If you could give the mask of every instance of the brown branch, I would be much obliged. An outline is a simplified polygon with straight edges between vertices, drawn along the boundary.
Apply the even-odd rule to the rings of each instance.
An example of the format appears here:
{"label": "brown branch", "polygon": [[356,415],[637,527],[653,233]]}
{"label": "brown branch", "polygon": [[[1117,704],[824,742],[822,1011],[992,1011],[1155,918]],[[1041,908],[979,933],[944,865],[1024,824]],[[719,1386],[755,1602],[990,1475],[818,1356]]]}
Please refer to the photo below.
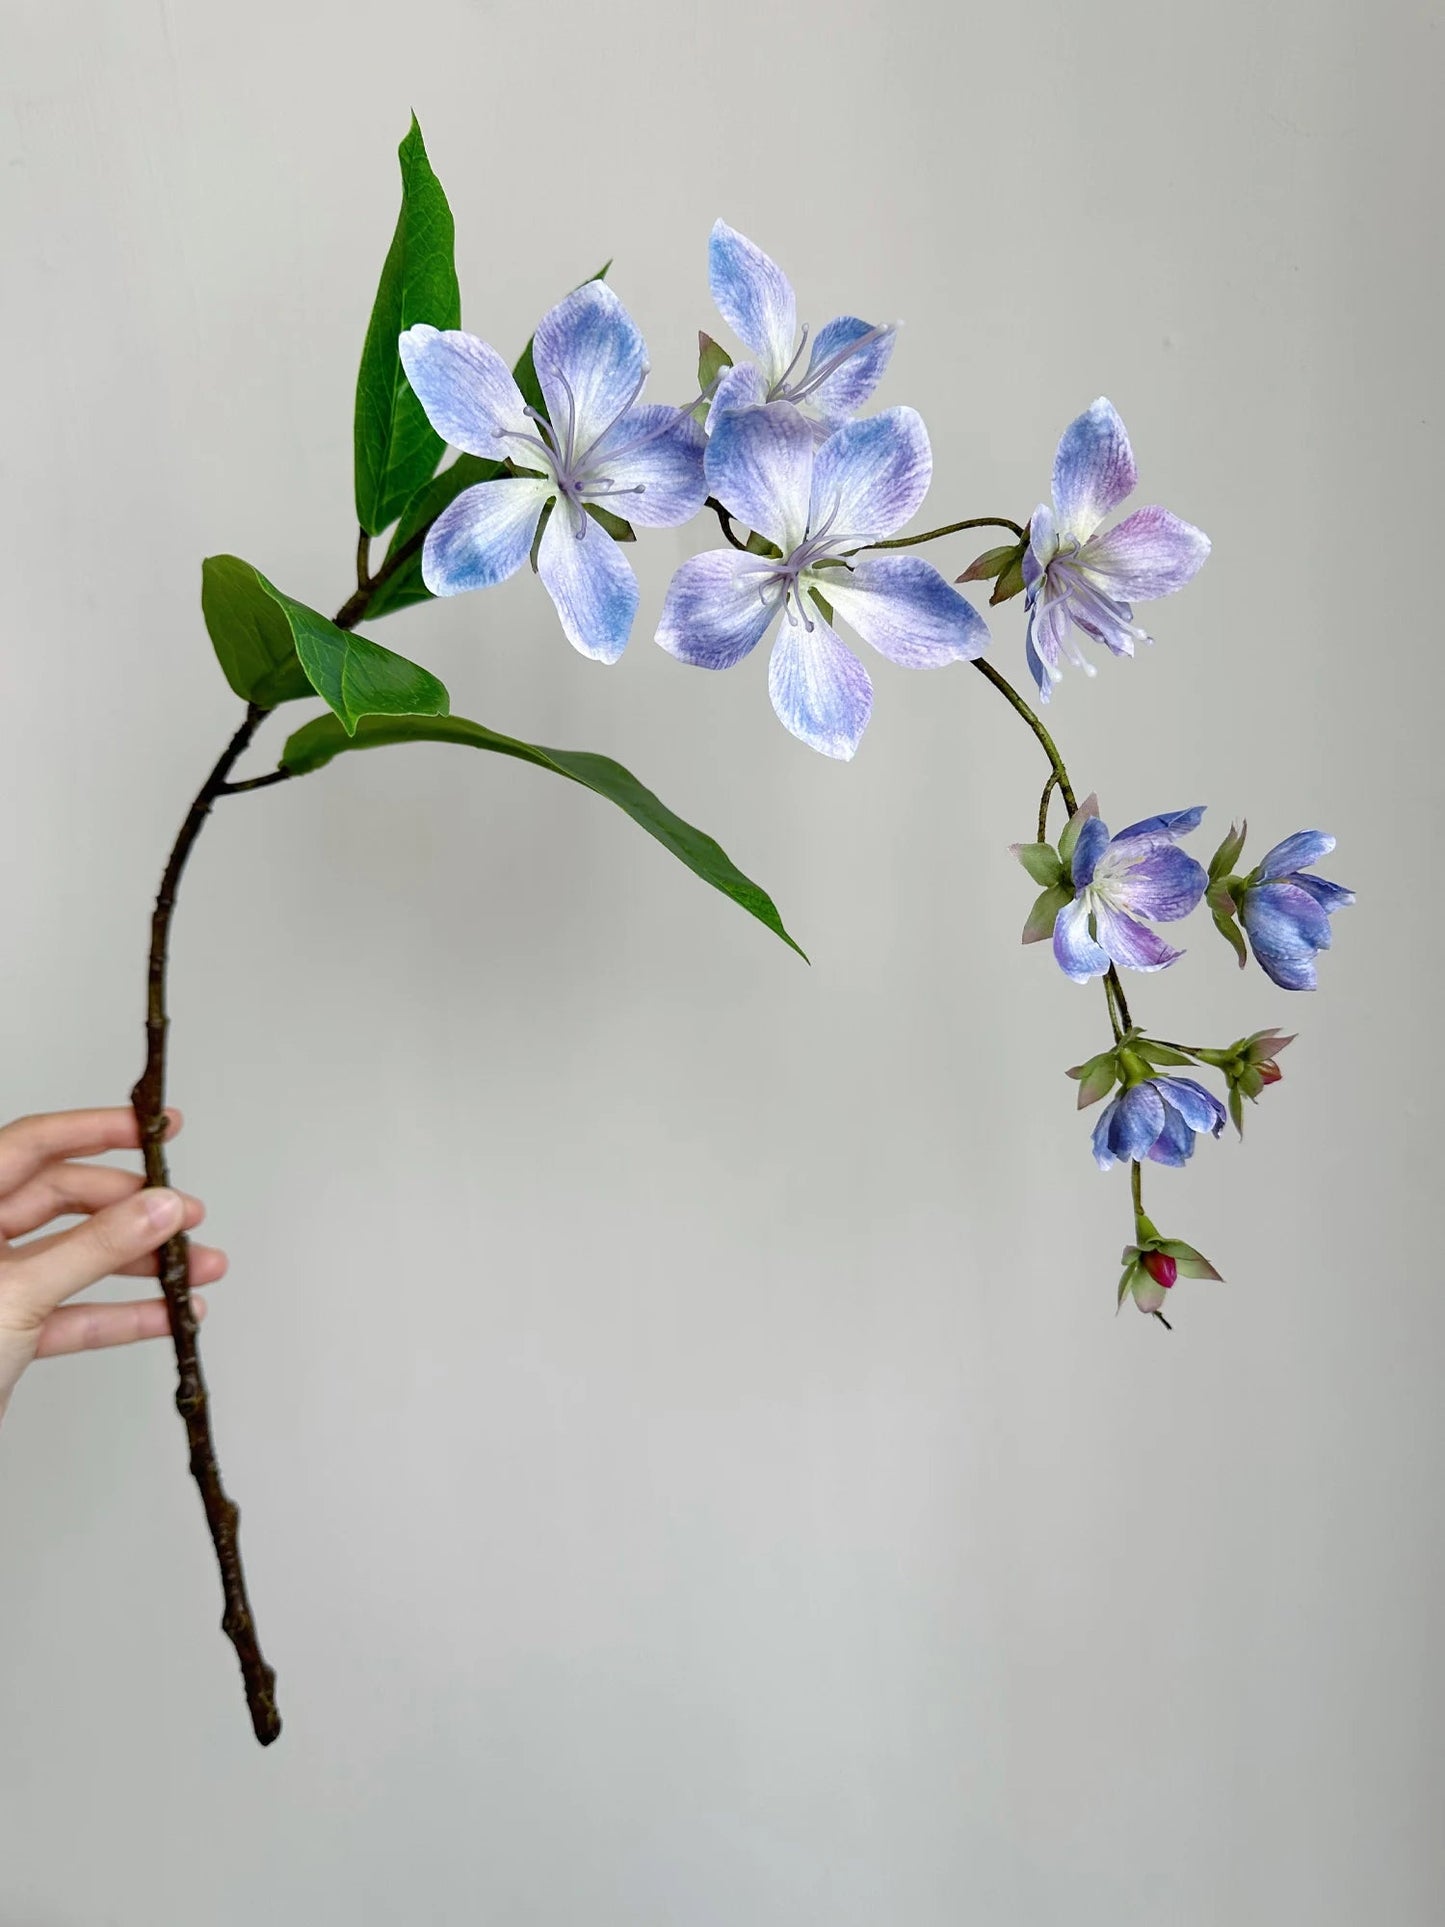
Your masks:
{"label": "brown branch", "polygon": [[[224,1602],[222,1629],[237,1651],[255,1736],[263,1746],[275,1741],[282,1729],[274,1694],[275,1674],[261,1653],[246,1589],[238,1537],[239,1509],[224,1491],[211,1429],[208,1391],[200,1360],[196,1322],[189,1289],[189,1240],[182,1232],[166,1242],[159,1255],[160,1280],[169,1315],[178,1368],[176,1405],[184,1420],[190,1451],[190,1470],[198,1486],[219,1565]],[[267,710],[250,703],[245,718],[190,806],[166,865],[154,908],[147,980],[146,1065],[130,1097],[138,1122],[148,1185],[167,1186],[170,1180],[164,1145],[167,1030],[166,983],[170,929],[178,887],[190,853],[217,796],[226,791],[228,774],[246,749]]]}

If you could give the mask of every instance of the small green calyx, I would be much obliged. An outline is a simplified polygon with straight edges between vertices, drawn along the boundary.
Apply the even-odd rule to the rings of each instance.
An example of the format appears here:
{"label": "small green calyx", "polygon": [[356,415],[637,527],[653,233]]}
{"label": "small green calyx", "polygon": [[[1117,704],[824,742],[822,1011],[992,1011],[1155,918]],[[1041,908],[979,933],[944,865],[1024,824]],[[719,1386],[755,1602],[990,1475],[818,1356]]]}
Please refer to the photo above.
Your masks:
{"label": "small green calyx", "polygon": [[1222,1049],[1199,1050],[1196,1054],[1198,1059],[1221,1072],[1227,1083],[1229,1114],[1239,1136],[1243,1137],[1243,1099],[1256,1102],[1264,1089],[1280,1081],[1283,1074],[1276,1057],[1296,1038],[1272,1028],[1253,1033]]}
{"label": "small green calyx", "polygon": [[990,596],[990,606],[997,606],[1023,592],[1023,561],[1029,545],[1028,529],[1019,541],[989,549],[977,558],[956,580],[960,585],[993,578],[995,586]]}
{"label": "small green calyx", "polygon": [[1117,1306],[1121,1307],[1126,1297],[1132,1296],[1138,1309],[1169,1326],[1160,1309],[1179,1278],[1222,1281],[1218,1270],[1194,1247],[1181,1240],[1161,1237],[1153,1223],[1141,1213],[1138,1219],[1137,1242],[1126,1247],[1122,1255],[1123,1269],[1118,1287]]}

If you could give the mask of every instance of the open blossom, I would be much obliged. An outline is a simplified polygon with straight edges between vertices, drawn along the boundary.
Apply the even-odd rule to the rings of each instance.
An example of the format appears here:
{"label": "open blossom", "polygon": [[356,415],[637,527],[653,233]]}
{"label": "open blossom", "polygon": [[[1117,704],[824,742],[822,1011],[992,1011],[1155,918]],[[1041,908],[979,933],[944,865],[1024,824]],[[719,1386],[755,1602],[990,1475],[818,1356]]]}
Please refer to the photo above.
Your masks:
{"label": "open blossom", "polygon": [[1092,1145],[1095,1161],[1105,1171],[1115,1164],[1145,1159],[1171,1166],[1182,1166],[1193,1153],[1196,1134],[1207,1129],[1216,1138],[1224,1128],[1225,1107],[1204,1087],[1192,1079],[1157,1074],[1128,1085],[1106,1107],[1093,1130]]}
{"label": "open blossom", "polygon": [[1091,796],[1065,831],[1064,848],[1072,841],[1069,872],[1074,896],[1059,909],[1053,927],[1053,955],[1067,976],[1079,983],[1105,973],[1112,964],[1143,971],[1161,970],[1182,955],[1138,918],[1166,923],[1187,916],[1201,900],[1208,880],[1204,868],[1176,846],[1176,839],[1194,829],[1203,817],[1203,807],[1154,816],[1129,826],[1111,838]]}
{"label": "open blossom", "polygon": [[791,403],[777,402],[724,415],[708,441],[705,464],[707,484],[729,513],[778,549],[774,557],[729,548],[693,556],[672,577],[657,634],[659,644],[681,661],[717,671],[743,660],[782,616],[770,663],[769,692],[777,715],[793,734],[827,756],[852,758],[870,715],[873,689],[868,673],[831,627],[823,602],[882,654],[904,667],[932,667],[980,655],[989,637],[978,613],[931,565],[908,553],[856,553],[898,529],[919,507],[931,479],[931,452],[922,420],[912,409],[899,408],[843,426],[819,445],[807,421]]}
{"label": "open blossom", "polygon": [[1327,880],[1302,873],[1335,847],[1335,838],[1317,831],[1301,831],[1272,847],[1238,891],[1238,911],[1255,957],[1268,976],[1281,988],[1313,991],[1317,982],[1316,953],[1331,946],[1330,916],[1339,908],[1354,903],[1354,892]]}
{"label": "open blossom", "polygon": [[1158,506],[1144,507],[1108,531],[1099,532],[1101,522],[1131,494],[1138,476],[1125,427],[1112,404],[1102,397],[1063,431],[1053,467],[1053,506],[1040,505],[1032,516],[1023,567],[1027,614],[1026,658],[1043,702],[1061,676],[1061,655],[1092,675],[1094,670],[1070,632],[1071,626],[1118,655],[1133,655],[1135,642],[1151,640],[1133,621],[1132,603],[1175,592],[1191,579],[1209,554],[1210,542],[1201,531]]}
{"label": "open blossom", "polygon": [[709,426],[731,409],[787,400],[802,410],[821,437],[853,416],[872,393],[886,368],[896,335],[896,324],[873,326],[853,316],[839,316],[819,330],[804,364],[809,332],[806,322],[799,332],[795,293],[786,275],[760,248],[719,219],[712,230],[709,246],[709,282],[716,305],[731,328],[757,358],[757,363],[738,363],[724,372],[713,395]]}
{"label": "open blossom", "polygon": [[432,525],[423,549],[422,578],[434,595],[451,595],[500,583],[528,560],[544,510],[552,509],[537,548],[536,566],[570,641],[584,656],[614,662],[628,640],[640,593],[631,566],[610,534],[587,511],[589,503],[603,505],[639,526],[669,527],[689,520],[705,501],[701,431],[684,409],[638,402],[648,370],[644,340],[615,292],[594,280],[565,298],[538,324],[532,349],[547,415],[528,407],[508,367],[494,349],[469,334],[416,325],[400,335],[400,355],[408,378],[436,431],[458,449],[526,471],[475,484],[457,496]]}

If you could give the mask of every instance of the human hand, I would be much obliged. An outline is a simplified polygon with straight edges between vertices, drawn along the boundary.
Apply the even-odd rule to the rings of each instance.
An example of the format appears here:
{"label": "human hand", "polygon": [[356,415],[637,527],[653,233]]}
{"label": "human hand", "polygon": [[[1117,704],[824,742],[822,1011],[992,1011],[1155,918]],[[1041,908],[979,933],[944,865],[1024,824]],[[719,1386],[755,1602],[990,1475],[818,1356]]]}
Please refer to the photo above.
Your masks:
{"label": "human hand", "polygon": [[[0,1419],[19,1377],[35,1358],[126,1344],[169,1334],[166,1303],[159,1297],[124,1303],[64,1303],[106,1275],[155,1276],[158,1271],[157,1249],[178,1230],[190,1230],[205,1217],[200,1200],[175,1190],[144,1188],[143,1177],[111,1166],[77,1162],[111,1150],[139,1148],[138,1127],[131,1109],[120,1107],[28,1116],[0,1128]],[[190,1246],[190,1283],[199,1287],[223,1277],[228,1264],[224,1252],[204,1245]],[[75,1215],[87,1220],[75,1228],[27,1238],[57,1218]],[[180,1113],[169,1109],[168,1139],[182,1127]],[[192,1296],[197,1318],[205,1316],[205,1300]]]}

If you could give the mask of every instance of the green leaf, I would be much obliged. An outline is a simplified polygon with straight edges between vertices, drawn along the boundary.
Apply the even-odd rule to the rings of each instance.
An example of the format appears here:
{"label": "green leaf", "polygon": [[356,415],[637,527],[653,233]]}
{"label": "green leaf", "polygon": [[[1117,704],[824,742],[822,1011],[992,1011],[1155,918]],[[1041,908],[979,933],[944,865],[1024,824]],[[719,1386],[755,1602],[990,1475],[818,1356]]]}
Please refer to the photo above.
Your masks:
{"label": "green leaf", "polygon": [[996,606],[1024,592],[1023,560],[1028,545],[1026,541],[1019,546],[1013,558],[1001,571],[989,599],[990,606]]}
{"label": "green leaf", "polygon": [[1011,851],[1033,881],[1046,889],[1063,881],[1063,864],[1053,846],[1043,842],[1030,842],[1010,846]]}
{"label": "green leaf", "polygon": [[[1247,949],[1244,936],[1231,912],[1232,903],[1228,909],[1215,898],[1215,893],[1211,890],[1208,899],[1215,928],[1230,944],[1235,951],[1240,968],[1247,967]],[[1225,903],[1230,903],[1226,896]]]}
{"label": "green leaf", "polygon": [[1020,553],[1018,545],[1011,543],[1002,546],[989,549],[977,558],[956,580],[959,584],[992,579],[1000,575]]}
{"label": "green leaf", "polygon": [[1060,837],[1058,848],[1063,865],[1067,867],[1071,865],[1073,854],[1084,822],[1089,818],[1098,816],[1099,808],[1096,795],[1091,793],[1069,819]]}
{"label": "green leaf", "polygon": [[[364,619],[369,620],[431,598],[421,576],[421,544],[415,540],[460,493],[480,482],[495,479],[506,472],[505,464],[462,452],[455,461],[429,480],[408,502],[395,529],[366,607]],[[393,568],[393,559],[415,541],[413,551]]]}
{"label": "green leaf", "polygon": [[418,322],[452,330],[460,325],[460,294],[454,263],[454,223],[443,189],[430,166],[416,116],[398,151],[402,178],[402,203],[368,326],[358,375],[355,416],[355,487],[358,521],[373,536],[390,525],[422,484],[433,474],[444,446],[407,381],[399,357],[398,338],[405,329]]}
{"label": "green leaf", "polygon": [[224,554],[206,558],[202,565],[202,614],[215,651],[230,686],[239,697],[267,708],[314,695],[313,688],[298,657],[290,625],[253,567],[237,556]]}
{"label": "green leaf", "polygon": [[280,766],[298,775],[319,769],[341,752],[413,741],[449,742],[512,757],[571,780],[614,803],[698,876],[748,911],[806,960],[806,955],[786,930],[770,897],[737,868],[713,839],[675,815],[619,763],[598,754],[547,749],[499,734],[462,718],[371,720],[361,722],[353,734],[345,734],[330,717],[320,717],[293,734],[285,746]]}
{"label": "green leaf", "polygon": [[616,541],[626,543],[635,542],[636,536],[632,525],[621,517],[595,502],[589,501],[583,504],[585,511]]}
{"label": "green leaf", "polygon": [[1045,889],[1034,902],[1024,927],[1021,942],[1028,944],[1047,940],[1052,936],[1059,911],[1074,900],[1074,892],[1068,885],[1058,884]]}
{"label": "green leaf", "polygon": [[[513,375],[522,393],[524,402],[546,417],[547,409],[536,371],[534,357],[534,337],[530,337],[513,370]],[[610,258],[603,266],[578,286],[585,286],[592,281],[605,280],[613,262]]]}
{"label": "green leaf", "polygon": [[1208,867],[1208,875],[1211,882],[1219,882],[1227,878],[1235,869],[1245,843],[1247,832],[1247,821],[1237,826],[1232,825],[1228,834],[1215,852]]}
{"label": "green leaf", "polygon": [[707,396],[725,368],[733,366],[733,358],[724,347],[704,331],[699,331],[698,387],[701,393]]}
{"label": "green leaf", "polygon": [[405,658],[339,627],[323,616],[279,591],[257,571],[253,572],[263,591],[272,599],[290,629],[297,657],[313,690],[330,706],[348,736],[354,736],[361,717],[375,715],[398,716],[445,716],[450,704],[446,688],[431,674]]}
{"label": "green leaf", "polygon": [[1176,1067],[1189,1065],[1196,1061],[1192,1057],[1154,1040],[1139,1038],[1135,1044],[1138,1054],[1155,1067]]}
{"label": "green leaf", "polygon": [[1101,1053],[1081,1064],[1068,1070],[1067,1075],[1081,1082],[1076,1108],[1082,1110],[1099,1101],[1113,1089],[1117,1076],[1114,1052],[1110,1050]]}

